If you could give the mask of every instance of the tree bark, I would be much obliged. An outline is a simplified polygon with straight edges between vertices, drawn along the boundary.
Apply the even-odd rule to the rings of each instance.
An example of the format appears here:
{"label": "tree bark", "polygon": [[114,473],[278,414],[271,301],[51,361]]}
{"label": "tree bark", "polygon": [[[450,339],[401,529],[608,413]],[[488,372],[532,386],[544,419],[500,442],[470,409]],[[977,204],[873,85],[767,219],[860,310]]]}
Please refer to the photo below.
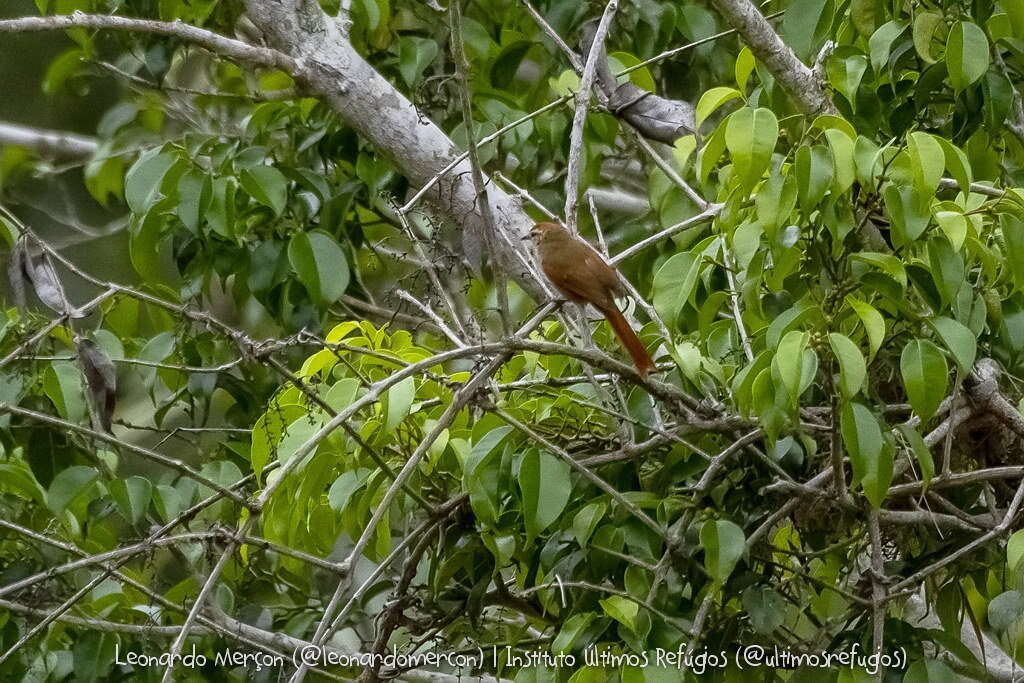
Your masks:
{"label": "tree bark", "polygon": [[[274,47],[296,60],[298,67],[295,76],[320,96],[360,135],[393,161],[414,186],[423,186],[459,156],[460,150],[438,126],[418,112],[411,102],[362,58],[343,34],[315,2],[293,0],[271,3],[260,0],[246,0],[248,15]],[[427,193],[427,198],[440,213],[462,229],[463,252],[470,258],[483,250],[484,225],[472,180],[471,163],[465,159],[443,176]],[[497,240],[489,260],[539,299],[542,290],[520,264],[513,250],[519,248],[518,238],[525,236],[532,222],[519,201],[496,186],[490,178],[485,178],[487,198],[497,231],[510,237],[509,241]]]}

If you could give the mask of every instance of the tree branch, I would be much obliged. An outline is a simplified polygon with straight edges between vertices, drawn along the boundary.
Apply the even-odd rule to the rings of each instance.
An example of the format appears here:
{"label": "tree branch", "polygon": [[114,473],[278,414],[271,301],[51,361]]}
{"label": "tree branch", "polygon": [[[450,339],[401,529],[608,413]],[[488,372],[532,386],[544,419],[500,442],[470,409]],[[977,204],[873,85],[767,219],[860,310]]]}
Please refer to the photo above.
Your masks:
{"label": "tree branch", "polygon": [[808,115],[833,114],[837,112],[822,84],[812,69],[802,62],[784,42],[756,7],[748,0],[713,0],[714,5],[743,39],[758,60],[764,64],[802,112]]}

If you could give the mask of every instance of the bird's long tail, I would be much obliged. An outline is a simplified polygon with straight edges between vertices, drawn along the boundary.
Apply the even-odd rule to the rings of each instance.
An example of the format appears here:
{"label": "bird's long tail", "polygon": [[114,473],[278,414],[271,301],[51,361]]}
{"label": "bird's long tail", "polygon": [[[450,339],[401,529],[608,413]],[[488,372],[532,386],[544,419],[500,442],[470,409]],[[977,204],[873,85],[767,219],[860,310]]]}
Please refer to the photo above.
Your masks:
{"label": "bird's long tail", "polygon": [[602,311],[612,328],[631,357],[641,378],[646,379],[649,372],[655,368],[654,363],[643,344],[620,311],[613,307]]}

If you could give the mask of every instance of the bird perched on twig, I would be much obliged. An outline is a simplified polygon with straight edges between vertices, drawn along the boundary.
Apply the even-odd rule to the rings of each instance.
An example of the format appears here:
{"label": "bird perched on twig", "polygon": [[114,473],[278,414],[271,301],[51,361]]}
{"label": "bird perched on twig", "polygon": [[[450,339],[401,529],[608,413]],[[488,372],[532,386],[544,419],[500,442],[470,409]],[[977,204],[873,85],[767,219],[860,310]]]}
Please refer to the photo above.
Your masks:
{"label": "bird perched on twig", "polygon": [[645,347],[616,305],[614,296],[626,294],[617,272],[589,244],[574,236],[565,228],[558,224],[549,222],[539,222],[529,233],[537,248],[542,270],[554,286],[570,300],[578,304],[589,303],[604,315],[632,359],[641,378],[646,379],[647,375],[655,366]]}

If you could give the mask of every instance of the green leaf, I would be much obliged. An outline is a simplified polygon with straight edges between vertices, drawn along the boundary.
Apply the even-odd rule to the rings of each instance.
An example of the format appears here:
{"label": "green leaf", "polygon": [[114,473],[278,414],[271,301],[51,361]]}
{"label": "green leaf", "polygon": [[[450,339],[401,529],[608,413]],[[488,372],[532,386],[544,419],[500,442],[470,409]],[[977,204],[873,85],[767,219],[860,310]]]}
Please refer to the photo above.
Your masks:
{"label": "green leaf", "polygon": [[1024,528],[1016,531],[1009,537],[1006,548],[1007,558],[1007,567],[1012,570],[1016,568],[1024,554]]}
{"label": "green leaf", "polygon": [[569,500],[572,487],[569,466],[563,461],[546,452],[533,449],[525,453],[520,467],[519,484],[522,495],[523,514],[528,539],[534,539],[558,519]]}
{"label": "green leaf", "polygon": [[725,134],[728,122],[732,115],[728,116],[710,135],[705,138],[706,142],[697,154],[696,165],[700,182],[706,184],[712,171],[720,159],[726,145]]}
{"label": "green leaf", "polygon": [[854,153],[857,178],[860,183],[868,188],[875,188],[877,176],[881,168],[879,162],[882,151],[876,143],[862,135],[858,135],[855,140]]}
{"label": "green leaf", "polygon": [[780,342],[775,354],[774,363],[790,397],[792,405],[798,403],[801,388],[803,373],[803,353],[810,335],[805,331],[794,330],[787,333]]}
{"label": "green leaf", "polygon": [[935,138],[943,149],[945,160],[945,166],[956,181],[965,195],[969,193],[969,189],[973,179],[971,164],[966,154],[958,147],[954,145],[946,139],[936,136]]}
{"label": "green leaf", "polygon": [[946,154],[937,137],[927,133],[916,131],[909,134],[907,149],[911,164],[911,170],[918,190],[922,196],[933,195],[942,176],[945,165]]}
{"label": "green leaf", "polygon": [[49,96],[58,92],[68,80],[79,73],[89,57],[84,50],[73,46],[51,61],[42,80],[42,91]]}
{"label": "green leaf", "polygon": [[144,518],[152,496],[152,486],[149,480],[138,476],[132,476],[125,479],[114,479],[108,486],[110,494],[123,516],[132,524],[136,524]]}
{"label": "green leaf", "polygon": [[832,56],[827,62],[827,74],[829,83],[846,98],[850,105],[852,110],[856,111],[856,94],[868,65],[868,58],[861,54],[851,54],[844,57]]}
{"label": "green leaf", "polygon": [[385,433],[391,434],[408,415],[416,393],[415,380],[414,376],[409,376],[393,385],[387,390],[385,399],[386,411]]}
{"label": "green leaf", "polygon": [[863,355],[858,347],[847,337],[839,333],[829,333],[829,341],[840,367],[840,389],[844,398],[849,399],[859,392],[866,375],[866,365]]}
{"label": "green leaf", "polygon": [[909,401],[915,413],[925,422],[932,417],[945,396],[948,382],[948,365],[940,349],[933,343],[927,340],[915,339],[906,344],[901,355],[900,364],[901,373]]}
{"label": "green leaf", "polygon": [[491,67],[490,72],[490,79],[495,88],[506,89],[512,85],[515,76],[528,52],[536,44],[530,41],[518,40],[504,46]]}
{"label": "green leaf", "polygon": [[859,33],[864,36],[870,36],[875,29],[877,9],[875,0],[851,0],[849,10],[851,22]]}
{"label": "green leaf", "polygon": [[956,91],[961,91],[981,78],[988,69],[990,62],[989,44],[984,32],[980,27],[971,22],[957,22],[951,29],[947,39],[945,59],[950,81]]}
{"label": "green leaf", "polygon": [[235,229],[235,208],[236,180],[231,177],[220,177],[212,180],[211,187],[211,195],[209,208],[206,218],[211,230],[225,238],[233,238]]}
{"label": "green leaf", "polygon": [[558,634],[551,643],[551,652],[555,654],[562,654],[570,652],[576,649],[577,641],[598,615],[593,612],[576,613],[564,621]]}
{"label": "green leaf", "polygon": [[104,680],[111,680],[109,673],[115,662],[117,655],[117,638],[116,634],[94,631],[89,631],[76,638],[73,647],[74,680],[84,683],[91,683]]}
{"label": "green leaf", "polygon": [[595,502],[589,504],[583,508],[574,516],[572,528],[577,541],[581,547],[586,547],[587,543],[597,526],[604,517],[608,506],[602,502]]}
{"label": "green leaf", "polygon": [[926,62],[933,65],[937,60],[932,56],[931,49],[931,42],[936,29],[943,23],[943,19],[942,15],[935,12],[926,11],[918,13],[914,20],[913,31],[913,42],[918,55]]}
{"label": "green leaf", "polygon": [[865,328],[869,343],[869,349],[868,362],[872,360],[884,341],[886,330],[884,318],[872,305],[858,299],[852,295],[848,295],[845,299],[860,319]]}
{"label": "green leaf", "polygon": [[741,91],[745,91],[750,75],[754,70],[756,66],[756,60],[752,52],[748,47],[744,46],[739,52],[736,59],[734,71],[737,84]]}
{"label": "green leaf", "polygon": [[696,136],[692,135],[688,135],[678,138],[673,145],[673,156],[679,168],[684,171],[687,169],[689,160],[696,147]]}
{"label": "green leaf", "polygon": [[832,154],[834,186],[836,193],[842,193],[849,189],[856,179],[856,170],[854,158],[854,140],[840,129],[830,128],[824,132]]}
{"label": "green leaf", "polygon": [[1004,257],[1013,279],[1016,290],[1024,289],[1024,221],[1009,213],[1002,213],[1000,217],[1000,225],[1005,247]]}
{"label": "green leaf", "polygon": [[899,424],[898,428],[910,447],[922,471],[922,480],[926,489],[935,473],[935,465],[930,450],[922,437],[918,431],[906,424]]}
{"label": "green leaf", "polygon": [[988,606],[988,623],[996,632],[1005,633],[1011,630],[1015,631],[1020,629],[1021,620],[1024,619],[1024,594],[1014,590],[1003,592],[992,599]]}
{"label": "green leaf", "polygon": [[608,598],[600,600],[599,603],[607,615],[632,630],[636,630],[636,621],[639,610],[639,605],[634,601],[622,596],[612,596]]}
{"label": "green leaf", "polygon": [[852,259],[864,262],[872,265],[878,268],[898,283],[902,288],[906,288],[907,284],[907,278],[906,269],[902,261],[894,255],[875,252],[859,252],[851,256]]}
{"label": "green leaf", "polygon": [[255,166],[242,172],[240,176],[241,185],[250,195],[260,203],[273,209],[276,215],[280,215],[285,209],[287,202],[287,190],[288,182],[284,175],[275,168],[268,166]]}
{"label": "green leaf", "polygon": [[84,390],[81,372],[72,362],[58,361],[47,366],[43,374],[43,390],[46,395],[53,403],[59,415],[70,422],[79,423],[86,417],[87,407],[84,397]]}
{"label": "green leaf", "polygon": [[363,487],[372,472],[368,467],[344,472],[334,481],[328,492],[328,503],[332,509],[340,513],[345,511],[355,493]]}
{"label": "green leaf", "polygon": [[964,282],[966,274],[964,260],[960,253],[956,252],[948,240],[937,236],[929,241],[928,248],[929,263],[933,280],[938,288],[944,302],[951,305],[956,301],[958,293]]}
{"label": "green leaf", "polygon": [[869,51],[872,68],[876,76],[881,74],[889,59],[892,45],[906,28],[907,22],[894,20],[888,22],[877,29],[871,36],[869,40]]}
{"label": "green leaf", "polygon": [[951,353],[962,374],[968,374],[973,367],[977,350],[977,341],[973,332],[963,324],[953,319],[946,317],[941,317],[930,321],[944,344]]}
{"label": "green leaf", "polygon": [[210,204],[212,192],[212,184],[207,176],[194,170],[186,172],[179,180],[178,189],[179,200],[176,209],[176,213],[184,225],[194,234],[199,234],[199,227]]}
{"label": "green leaf", "polygon": [[673,325],[678,313],[692,296],[703,261],[700,254],[685,252],[676,254],[670,258],[662,265],[654,276],[652,304],[668,326]]}
{"label": "green leaf", "polygon": [[738,561],[745,551],[745,537],[742,529],[732,522],[727,520],[709,520],[703,524],[700,533],[700,539],[701,545],[704,550],[704,564],[709,576],[719,584],[723,584],[731,574]]}
{"label": "green leaf", "polygon": [[155,487],[152,494],[153,503],[160,520],[167,522],[177,517],[184,510],[184,502],[181,493],[176,489],[167,485],[160,484]]}
{"label": "green leaf", "polygon": [[473,444],[472,450],[463,466],[463,487],[468,492],[472,509],[480,522],[486,526],[493,527],[497,521],[500,475],[499,467],[502,451],[498,447],[512,430],[512,426],[502,425],[487,432],[480,440]]}
{"label": "green leaf", "polygon": [[741,93],[736,89],[728,87],[715,87],[705,92],[699,100],[695,110],[695,124],[698,128],[710,115],[724,104],[730,100],[742,97]]}
{"label": "green leaf", "polygon": [[929,195],[922,195],[916,186],[904,185],[905,186],[890,185],[885,188],[884,195],[884,200],[892,222],[894,242],[902,246],[915,240],[922,235],[927,228],[931,217],[928,208],[928,204],[923,198]]}
{"label": "green leaf", "polygon": [[725,143],[732,156],[734,164],[734,172],[742,187],[751,188],[761,179],[770,162],[779,134],[778,122],[772,110],[761,108],[753,109],[746,107],[736,111],[729,117],[725,134]]}
{"label": "green leaf", "polygon": [[289,261],[299,280],[309,293],[313,301],[322,307],[332,304],[342,296],[347,288],[349,280],[349,271],[344,252],[331,235],[318,230],[296,233],[289,242],[288,251]]}
{"label": "green leaf", "polygon": [[25,462],[18,460],[7,462],[0,462],[0,490],[40,504],[45,504],[46,496],[45,490],[41,486],[30,468]]}
{"label": "green leaf", "polygon": [[940,210],[935,212],[934,217],[941,231],[946,235],[954,250],[959,251],[962,247],[967,235],[968,229],[968,225],[967,218],[961,213],[957,211]]}
{"label": "green leaf", "polygon": [[432,63],[437,56],[439,51],[438,44],[433,40],[415,36],[404,36],[399,41],[399,71],[408,87],[413,87],[417,84],[426,68]]}
{"label": "green leaf", "polygon": [[51,483],[47,493],[47,505],[56,517],[60,517],[66,508],[89,490],[93,483],[99,479],[99,472],[95,467],[73,466],[60,471]]}
{"label": "green leaf", "polygon": [[892,452],[884,441],[879,423],[874,414],[862,404],[850,402],[843,406],[840,417],[840,431],[853,468],[854,482],[860,483],[866,497],[875,508],[879,507],[884,500],[892,475]]}
{"label": "green leaf", "polygon": [[810,212],[819,204],[831,185],[834,165],[828,148],[823,145],[808,146],[804,145],[797,148],[795,166],[795,174],[797,179],[798,195],[801,208],[804,212]]}
{"label": "green leaf", "polygon": [[159,199],[161,185],[168,172],[174,165],[177,159],[174,155],[167,153],[155,153],[151,152],[140,156],[127,173],[125,181],[125,199],[131,211],[137,214],[143,214]]}
{"label": "green leaf", "polygon": [[802,59],[807,60],[814,50],[821,31],[831,24],[831,16],[833,12],[827,10],[835,8],[826,0],[795,0],[787,6],[786,13],[782,23],[782,36],[789,47]]}
{"label": "green leaf", "polygon": [[763,635],[768,635],[785,622],[787,611],[787,602],[778,592],[766,586],[750,586],[743,592],[741,601],[750,619],[751,624],[756,632]]}
{"label": "green leaf", "polygon": [[[618,82],[623,83],[630,81],[639,87],[650,92],[656,92],[657,86],[649,68],[645,67],[635,68],[627,74],[619,77]],[[614,51],[607,56],[614,69],[614,73],[618,73],[627,68],[633,68],[643,60],[630,53],[621,51]]]}

